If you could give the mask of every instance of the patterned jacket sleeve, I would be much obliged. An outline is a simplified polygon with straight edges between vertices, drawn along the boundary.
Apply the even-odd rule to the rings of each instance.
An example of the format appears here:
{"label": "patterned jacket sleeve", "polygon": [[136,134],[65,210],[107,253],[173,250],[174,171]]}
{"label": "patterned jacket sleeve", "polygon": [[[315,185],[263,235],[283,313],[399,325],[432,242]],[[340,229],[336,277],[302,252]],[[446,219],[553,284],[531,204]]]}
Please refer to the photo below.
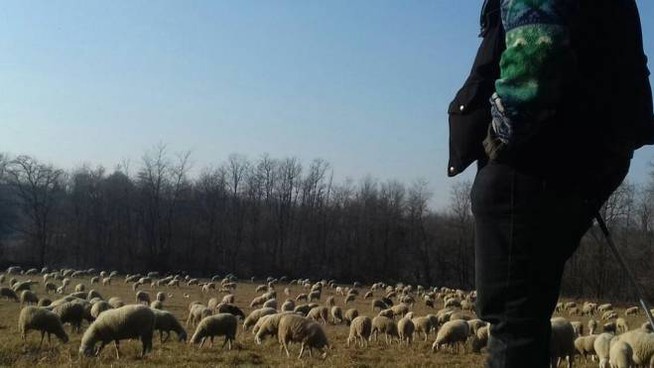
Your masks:
{"label": "patterned jacket sleeve", "polygon": [[502,54],[500,62],[500,77],[495,84],[496,92],[491,100],[493,118],[492,127],[497,138],[506,146],[517,144],[531,133],[537,125],[553,113],[562,95],[562,83],[573,68],[574,64],[574,56],[570,46],[568,23],[576,0],[501,0],[501,16],[506,35],[506,49]]}

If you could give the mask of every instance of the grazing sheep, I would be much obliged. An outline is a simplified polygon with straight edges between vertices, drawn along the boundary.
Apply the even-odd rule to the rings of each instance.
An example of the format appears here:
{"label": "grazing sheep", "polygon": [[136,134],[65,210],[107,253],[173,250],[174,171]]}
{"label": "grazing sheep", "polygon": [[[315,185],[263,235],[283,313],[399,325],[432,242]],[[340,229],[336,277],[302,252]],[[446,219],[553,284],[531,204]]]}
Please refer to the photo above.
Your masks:
{"label": "grazing sheep", "polygon": [[220,304],[234,304],[235,298],[233,294],[228,294],[224,296]]}
{"label": "grazing sheep", "polygon": [[18,327],[22,340],[26,340],[27,333],[31,330],[37,330],[41,332],[41,338],[39,348],[42,346],[45,334],[48,336],[48,342],[50,342],[50,335],[53,334],[59,338],[63,343],[67,343],[69,339],[58,316],[54,313],[46,309],[32,306],[28,306],[23,308],[20,313],[18,321]]}
{"label": "grazing sheep", "polygon": [[343,317],[343,313],[342,309],[338,306],[332,306],[330,311],[332,319],[332,324],[342,323],[344,319]]}
{"label": "grazing sheep", "polygon": [[81,292],[85,291],[85,285],[82,283],[80,283],[76,285],[74,289],[76,293],[77,292]]}
{"label": "grazing sheep", "polygon": [[92,285],[95,284],[99,284],[100,281],[100,277],[96,276],[95,276],[91,278],[90,282]]}
{"label": "grazing sheep", "polygon": [[618,340],[611,344],[609,354],[609,363],[612,368],[631,368],[633,365],[633,351],[631,346],[627,343],[618,339]]}
{"label": "grazing sheep", "polygon": [[615,335],[612,333],[603,333],[598,335],[593,344],[594,351],[597,356],[599,360],[599,368],[609,368],[609,363],[610,343],[611,339],[613,339]]}
{"label": "grazing sheep", "polygon": [[20,298],[20,302],[21,306],[25,304],[38,304],[38,297],[32,291],[28,290],[23,290],[21,293]]}
{"label": "grazing sheep", "polygon": [[472,340],[472,351],[476,353],[481,352],[481,349],[487,346],[489,335],[489,328],[487,325],[479,328],[476,333],[472,335],[473,339]]}
{"label": "grazing sheep", "polygon": [[119,308],[125,305],[121,298],[117,297],[111,297],[107,302],[114,308]]}
{"label": "grazing sheep", "polygon": [[570,322],[573,328],[575,335],[575,337],[578,337],[583,335],[583,326],[582,322],[578,321],[574,321]]}
{"label": "grazing sheep", "polygon": [[70,323],[73,331],[78,332],[80,331],[82,322],[85,318],[89,322],[93,320],[90,313],[91,308],[89,302],[78,300],[74,300],[57,305],[51,310],[58,315],[63,325],[64,323]]}
{"label": "grazing sheep", "polygon": [[158,300],[154,300],[154,301],[150,303],[150,308],[159,310],[163,310],[164,308],[163,304],[162,302]]}
{"label": "grazing sheep", "polygon": [[379,299],[373,299],[371,302],[371,309],[373,312],[377,309],[379,309],[381,311],[389,308],[389,306],[381,300]]}
{"label": "grazing sheep", "polygon": [[97,319],[101,313],[108,310],[113,308],[109,303],[104,301],[100,301],[92,305],[90,312],[91,315],[93,319]]}
{"label": "grazing sheep", "polygon": [[597,307],[597,311],[601,312],[605,312],[613,309],[613,308],[612,304],[608,303],[604,304],[603,304]]}
{"label": "grazing sheep", "polygon": [[[165,343],[170,336],[170,331],[174,331],[177,335],[179,342],[186,341],[187,337],[187,333],[175,316],[170,312],[162,310],[153,309],[155,320],[154,331],[159,331],[160,335],[160,342]],[[165,338],[162,336],[166,334]]]}
{"label": "grazing sheep", "polygon": [[138,304],[145,304],[146,306],[150,304],[151,303],[150,294],[144,291],[137,291],[135,297],[137,305]]}
{"label": "grazing sheep", "polygon": [[359,345],[363,347],[368,345],[368,339],[370,338],[372,327],[372,321],[369,317],[365,316],[359,316],[354,319],[350,325],[349,335],[347,341],[347,346],[349,347],[351,341],[359,341]]}
{"label": "grazing sheep", "polygon": [[635,366],[647,366],[651,367],[654,366],[654,334],[648,333],[642,330],[638,329],[636,330],[629,331],[619,336],[619,340],[625,342],[630,345],[633,351],[633,362]]}
{"label": "grazing sheep", "polygon": [[618,334],[618,335],[626,332],[629,331],[629,327],[625,319],[621,318],[617,318],[616,322],[615,320],[616,328],[616,334]]}
{"label": "grazing sheep", "polygon": [[378,316],[381,316],[393,319],[394,318],[394,314],[392,309],[388,308],[388,309],[383,310],[378,313]]}
{"label": "grazing sheep", "polygon": [[289,342],[299,342],[301,345],[300,353],[298,357],[300,360],[307,346],[309,349],[309,355],[312,356],[312,350],[315,348],[323,351],[322,358],[326,357],[326,353],[325,348],[329,348],[329,343],[326,335],[321,325],[309,319],[296,315],[288,314],[282,316],[279,323],[278,332],[278,339],[283,348],[286,352],[287,356],[290,357],[288,346]]}
{"label": "grazing sheep", "polygon": [[186,322],[186,327],[193,326],[197,325],[201,320],[213,314],[213,310],[201,304],[196,304],[192,306],[192,307]]}
{"label": "grazing sheep", "polygon": [[291,299],[287,299],[282,305],[281,310],[282,312],[289,311],[293,311],[295,307],[295,302]]}
{"label": "grazing sheep", "polygon": [[305,316],[308,315],[308,314],[313,307],[309,304],[300,304],[302,305],[298,305],[292,310],[296,313],[300,313]]}
{"label": "grazing sheep", "polygon": [[415,330],[415,326],[410,318],[404,317],[398,321],[398,331],[400,343],[406,341],[408,347],[413,339],[413,334]]}
{"label": "grazing sheep", "polygon": [[5,287],[1,287],[0,290],[0,297],[5,297],[3,298],[14,300],[15,302],[19,302],[19,298],[15,291],[9,288]]}
{"label": "grazing sheep", "polygon": [[353,302],[355,300],[356,296],[355,294],[347,294],[344,300],[344,305],[346,305],[350,302]]}
{"label": "grazing sheep", "polygon": [[587,302],[583,304],[582,311],[582,315],[588,315],[593,316],[595,313],[597,309],[597,304],[595,303],[591,303]]}
{"label": "grazing sheep", "polygon": [[432,345],[432,351],[440,350],[440,347],[447,344],[455,350],[458,350],[457,346],[460,344],[463,345],[467,339],[470,333],[470,328],[467,322],[463,320],[455,320],[453,321],[449,321],[444,324],[438,332],[436,339]]}
{"label": "grazing sheep", "polygon": [[278,309],[277,308],[277,303],[276,299],[270,299],[265,302],[264,301],[263,307],[268,308]]}
{"label": "grazing sheep", "polygon": [[350,326],[351,323],[359,314],[358,310],[355,308],[351,308],[347,310],[346,310],[344,314],[344,319],[346,323],[346,326]]}
{"label": "grazing sheep", "polygon": [[260,345],[265,337],[270,336],[277,336],[278,330],[279,322],[284,315],[289,314],[294,314],[291,312],[286,312],[282,313],[276,313],[262,316],[257,322],[253,328],[253,333],[255,336],[255,342]]}
{"label": "grazing sheep", "polygon": [[629,316],[634,315],[634,316],[639,314],[639,307],[637,306],[632,306],[634,307],[627,308],[624,313],[626,315],[624,316]]}
{"label": "grazing sheep", "polygon": [[[141,356],[152,350],[152,339],[155,323],[155,315],[152,309],[146,306],[140,305],[127,305],[119,308],[108,310],[100,314],[97,319],[93,322],[85,332],[82,338],[79,353],[88,356],[94,355],[99,355],[104,346],[113,341],[115,346],[116,353],[116,357],[120,359],[119,345],[119,341],[125,339],[134,339],[139,338],[142,343],[142,347]],[[95,345],[100,341],[100,346],[95,350]]]}
{"label": "grazing sheep", "polygon": [[277,310],[270,308],[260,308],[262,309],[257,309],[251,312],[245,319],[243,323],[243,328],[246,332],[250,327],[254,326],[261,317],[268,315],[275,314]]}
{"label": "grazing sheep", "polygon": [[102,285],[104,286],[111,285],[112,277],[106,277],[102,279]]}
{"label": "grazing sheep", "polygon": [[574,359],[575,347],[574,342],[576,337],[572,324],[564,318],[560,317],[551,318],[551,328],[552,330],[550,338],[550,351],[551,363],[553,367],[558,366],[559,359],[565,358],[568,363],[568,367],[572,368],[573,357]]}
{"label": "grazing sheep", "polygon": [[422,316],[424,317],[416,317],[412,319],[415,329],[415,333],[419,335],[420,333],[424,333],[425,339],[424,337],[424,341],[428,341],[428,336],[431,331],[432,327],[432,322],[430,318],[426,316]]}
{"label": "grazing sheep", "polygon": [[49,281],[44,283],[44,288],[46,293],[49,294],[51,291],[56,293],[57,287],[53,282],[49,282]]}
{"label": "grazing sheep", "polygon": [[200,343],[199,347],[202,347],[207,337],[210,337],[210,347],[213,347],[213,340],[215,336],[225,336],[225,340],[222,346],[223,348],[227,344],[230,351],[232,347],[232,341],[235,340],[237,328],[237,320],[234,315],[227,313],[218,313],[220,314],[211,315],[204,318],[200,321],[194,333],[189,342],[191,344],[195,344]]}
{"label": "grazing sheep", "polygon": [[594,335],[590,335],[577,337],[574,342],[575,348],[578,354],[584,357],[584,360],[587,360],[588,356],[594,357],[596,355],[594,347],[594,343],[599,335]]}
{"label": "grazing sheep", "polygon": [[319,307],[312,308],[307,315],[307,317],[316,321],[320,321],[323,325],[324,324],[328,323],[329,313],[330,315],[329,310],[327,307],[323,306],[317,306]]}
{"label": "grazing sheep", "polygon": [[246,317],[243,311],[238,307],[232,304],[228,304],[222,303],[215,308],[215,313],[229,313],[242,320],[245,320]]}
{"label": "grazing sheep", "polygon": [[93,289],[91,289],[86,296],[86,299],[90,300],[94,298],[104,299],[101,294],[97,291]]}
{"label": "grazing sheep", "polygon": [[608,332],[615,333],[617,332],[617,328],[616,323],[615,321],[611,321],[613,322],[605,323],[603,326],[603,332]]}
{"label": "grazing sheep", "polygon": [[163,292],[158,292],[156,295],[156,300],[161,302],[163,303],[166,299],[166,294]]}
{"label": "grazing sheep", "polygon": [[377,342],[379,332],[380,333],[384,333],[386,337],[386,343],[391,345],[393,338],[399,338],[399,335],[396,323],[390,318],[383,316],[377,316],[372,319],[371,338],[374,336]]}
{"label": "grazing sheep", "polygon": [[37,304],[38,307],[46,307],[51,305],[52,301],[48,298],[40,298]]}

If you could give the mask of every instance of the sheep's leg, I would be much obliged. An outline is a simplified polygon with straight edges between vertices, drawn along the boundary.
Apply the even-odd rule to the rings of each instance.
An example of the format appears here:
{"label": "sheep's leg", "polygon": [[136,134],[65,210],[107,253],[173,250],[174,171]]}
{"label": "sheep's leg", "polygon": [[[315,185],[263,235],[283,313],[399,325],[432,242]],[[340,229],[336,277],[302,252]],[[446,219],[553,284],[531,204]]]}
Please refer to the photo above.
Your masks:
{"label": "sheep's leg", "polygon": [[312,352],[312,348],[310,345],[309,350],[309,354],[310,358],[313,358]]}
{"label": "sheep's leg", "polygon": [[116,354],[116,358],[119,359],[120,359],[119,342],[119,340],[115,340],[114,343]]}
{"label": "sheep's leg", "polygon": [[202,338],[200,342],[199,348],[201,349],[206,339],[206,336]]}
{"label": "sheep's leg", "polygon": [[214,336],[212,336],[214,335],[210,336],[210,346],[208,347],[213,348],[214,340]]}
{"label": "sheep's leg", "polygon": [[287,346],[287,342],[285,341],[283,341],[283,347],[287,355],[287,357],[290,357],[290,354]]}
{"label": "sheep's leg", "polygon": [[301,359],[304,352],[305,346],[304,342],[303,344],[302,342],[300,352],[298,358],[299,359]]}
{"label": "sheep's leg", "polygon": [[41,333],[41,337],[39,346],[39,350],[41,349],[45,335],[45,331],[42,331]]}
{"label": "sheep's leg", "polygon": [[107,344],[104,341],[102,342],[101,343],[97,349],[95,353],[95,356],[99,356],[100,353],[105,346]]}

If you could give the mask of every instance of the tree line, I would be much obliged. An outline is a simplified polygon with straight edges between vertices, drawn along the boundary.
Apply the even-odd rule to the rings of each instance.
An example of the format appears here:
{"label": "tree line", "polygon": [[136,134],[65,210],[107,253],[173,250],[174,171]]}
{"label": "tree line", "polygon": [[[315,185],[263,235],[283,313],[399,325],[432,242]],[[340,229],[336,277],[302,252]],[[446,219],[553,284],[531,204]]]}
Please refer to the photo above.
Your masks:
{"label": "tree line", "polygon": [[[99,167],[84,167],[66,171],[28,156],[0,155],[0,267],[16,264],[37,266],[90,268],[136,272],[151,270],[163,272],[183,271],[202,276],[233,273],[241,277],[281,276],[335,279],[344,282],[398,281],[470,289],[474,288],[474,230],[469,198],[470,182],[461,182],[452,187],[448,208],[440,210],[429,209],[430,194],[426,182],[419,180],[409,184],[394,180],[380,181],[367,176],[357,181],[334,182],[332,165],[318,158],[305,165],[298,158],[274,158],[265,154],[253,160],[235,153],[219,164],[191,176],[190,153],[171,154],[165,146],[158,146],[144,154],[136,168],[125,162],[112,171]],[[653,208],[651,185],[640,187],[625,182],[603,208],[607,220],[628,260],[644,283],[654,281],[652,230]],[[563,289],[564,293],[574,296],[630,299],[624,276],[606,247],[586,235],[578,251],[568,264]]]}

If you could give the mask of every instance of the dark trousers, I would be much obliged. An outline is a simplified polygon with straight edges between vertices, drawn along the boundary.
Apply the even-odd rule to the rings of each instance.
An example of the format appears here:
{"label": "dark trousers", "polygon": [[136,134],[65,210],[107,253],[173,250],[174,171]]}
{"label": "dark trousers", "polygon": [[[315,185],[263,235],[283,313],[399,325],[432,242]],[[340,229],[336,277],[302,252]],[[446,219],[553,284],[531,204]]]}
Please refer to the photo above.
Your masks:
{"label": "dark trousers", "polygon": [[[579,190],[572,190],[573,185],[557,185],[536,175],[507,164],[491,162],[478,171],[471,192],[472,209],[475,219],[476,284],[477,296],[476,308],[480,318],[490,323],[489,354],[488,367],[496,368],[521,367],[537,368],[549,366],[550,319],[558,299],[564,265],[579,245],[580,239],[592,224],[593,214]],[[608,196],[622,181],[628,170],[629,159],[625,159],[601,179],[604,197],[599,199],[602,204]]]}

